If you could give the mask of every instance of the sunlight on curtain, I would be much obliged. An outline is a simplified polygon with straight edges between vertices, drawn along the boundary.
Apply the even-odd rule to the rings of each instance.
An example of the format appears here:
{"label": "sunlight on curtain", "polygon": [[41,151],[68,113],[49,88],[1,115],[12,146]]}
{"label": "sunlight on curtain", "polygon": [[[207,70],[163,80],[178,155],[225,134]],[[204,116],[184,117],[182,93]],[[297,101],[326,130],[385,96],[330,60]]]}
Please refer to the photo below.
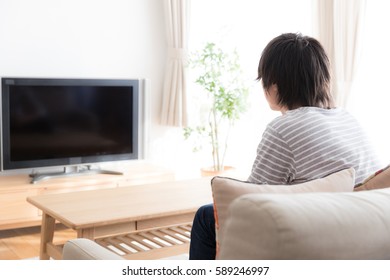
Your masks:
{"label": "sunlight on curtain", "polygon": [[325,49],[331,62],[333,75],[332,82],[332,93],[335,99],[337,106],[342,107],[346,107],[359,63],[361,44],[361,35],[365,18],[366,0],[345,0],[341,1],[335,0],[314,0],[314,21],[315,37],[321,42]]}
{"label": "sunlight on curtain", "polygon": [[388,47],[388,40],[387,36],[390,23],[389,10],[390,12],[390,2],[381,0],[368,0],[366,8],[366,17],[363,35],[361,58],[360,64],[347,108],[352,113],[356,116],[363,125],[368,133],[384,165],[390,164],[390,135],[387,128],[387,122],[390,118],[389,103],[390,105],[390,90],[387,84],[389,77],[390,53]]}
{"label": "sunlight on curtain", "polygon": [[165,8],[166,27],[168,40],[168,56],[167,69],[165,74],[161,118],[161,124],[180,127],[187,125],[187,121],[186,72],[187,57],[188,33],[189,29],[188,25],[189,21],[189,8],[190,0],[166,0],[164,4]]}

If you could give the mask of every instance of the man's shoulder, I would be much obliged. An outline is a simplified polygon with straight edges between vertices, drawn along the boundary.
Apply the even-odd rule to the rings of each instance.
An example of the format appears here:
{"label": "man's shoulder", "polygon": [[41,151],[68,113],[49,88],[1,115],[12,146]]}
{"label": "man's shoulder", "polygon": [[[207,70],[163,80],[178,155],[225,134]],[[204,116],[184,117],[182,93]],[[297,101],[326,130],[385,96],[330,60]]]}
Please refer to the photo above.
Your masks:
{"label": "man's shoulder", "polygon": [[269,123],[268,127],[273,130],[280,131],[285,131],[292,127],[296,128],[299,127],[304,127],[313,125],[315,123],[325,123],[329,121],[345,120],[350,118],[352,120],[353,118],[347,111],[341,108],[329,109],[325,109],[314,107],[302,107],[297,109],[291,110],[282,115],[277,117]]}

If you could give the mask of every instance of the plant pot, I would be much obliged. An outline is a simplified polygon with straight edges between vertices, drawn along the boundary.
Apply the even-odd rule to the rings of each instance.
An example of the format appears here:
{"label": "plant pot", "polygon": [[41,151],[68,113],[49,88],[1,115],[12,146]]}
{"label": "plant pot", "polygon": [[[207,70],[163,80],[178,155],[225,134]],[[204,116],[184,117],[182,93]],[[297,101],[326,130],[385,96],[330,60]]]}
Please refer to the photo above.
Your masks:
{"label": "plant pot", "polygon": [[235,171],[235,167],[229,166],[224,166],[224,170],[219,171],[215,171],[213,166],[212,168],[212,166],[210,167],[201,168],[201,176],[204,177],[211,177],[223,175],[223,176],[227,176],[233,172]]}

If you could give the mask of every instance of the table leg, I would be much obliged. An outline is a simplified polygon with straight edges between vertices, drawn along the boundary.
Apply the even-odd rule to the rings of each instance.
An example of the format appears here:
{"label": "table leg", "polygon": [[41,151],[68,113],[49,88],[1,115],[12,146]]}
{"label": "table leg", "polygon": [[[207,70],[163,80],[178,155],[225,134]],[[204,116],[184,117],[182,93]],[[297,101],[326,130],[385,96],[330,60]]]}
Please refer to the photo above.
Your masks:
{"label": "table leg", "polygon": [[81,229],[77,230],[77,237],[80,238],[85,238],[89,239],[94,240],[95,237],[94,228],[83,228],[85,229]]}
{"label": "table leg", "polygon": [[42,217],[41,233],[40,254],[40,259],[42,260],[46,260],[50,259],[50,257],[47,251],[47,243],[49,243],[53,242],[54,233],[55,227],[55,219],[47,214],[43,212]]}

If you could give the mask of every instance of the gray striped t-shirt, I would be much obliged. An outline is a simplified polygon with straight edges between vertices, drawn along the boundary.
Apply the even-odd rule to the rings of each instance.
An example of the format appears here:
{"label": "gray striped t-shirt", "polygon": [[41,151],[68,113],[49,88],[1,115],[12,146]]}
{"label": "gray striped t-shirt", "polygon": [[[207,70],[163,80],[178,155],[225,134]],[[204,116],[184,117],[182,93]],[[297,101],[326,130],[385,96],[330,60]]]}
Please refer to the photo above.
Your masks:
{"label": "gray striped t-shirt", "polygon": [[354,167],[356,174],[355,183],[360,183],[373,173],[381,168],[380,164],[364,132],[356,120],[343,109],[325,109],[314,107],[302,107],[298,109],[288,111],[283,115],[275,119],[267,126],[257,150],[257,154],[248,182],[264,184],[295,184],[323,177],[345,168]]}

